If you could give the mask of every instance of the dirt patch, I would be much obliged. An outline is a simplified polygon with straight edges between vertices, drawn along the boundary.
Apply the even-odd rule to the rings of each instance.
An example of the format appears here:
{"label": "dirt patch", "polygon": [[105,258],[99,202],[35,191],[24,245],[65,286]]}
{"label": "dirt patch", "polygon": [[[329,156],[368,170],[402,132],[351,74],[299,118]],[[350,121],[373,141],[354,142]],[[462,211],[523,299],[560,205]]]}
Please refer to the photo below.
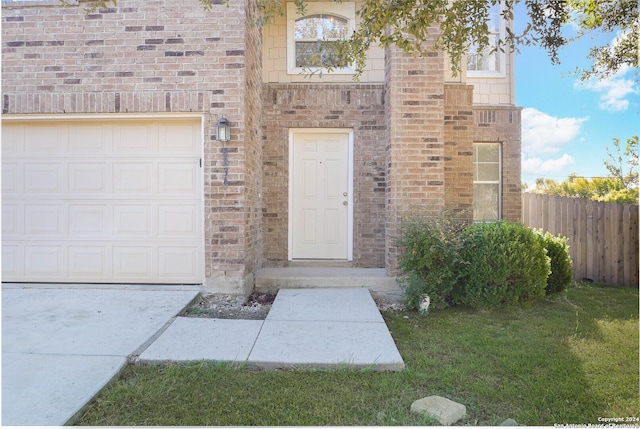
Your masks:
{"label": "dirt patch", "polygon": [[389,311],[405,311],[406,307],[403,303],[386,299],[380,298],[375,298],[374,296],[374,300],[380,312]]}
{"label": "dirt patch", "polygon": [[[226,319],[259,320],[264,320],[266,317],[275,299],[276,294],[259,293],[255,292],[245,300],[241,297],[230,295],[215,294],[202,296],[191,306],[184,311],[182,316],[189,317]],[[385,311],[394,310],[401,311],[405,309],[403,304],[383,299],[373,298],[377,306],[380,311]]]}
{"label": "dirt patch", "polygon": [[200,297],[198,301],[190,307],[185,310],[183,316],[190,317],[215,318],[222,319],[264,320],[268,313],[275,298],[275,294],[254,293],[245,301],[242,297],[227,295],[215,294]]}

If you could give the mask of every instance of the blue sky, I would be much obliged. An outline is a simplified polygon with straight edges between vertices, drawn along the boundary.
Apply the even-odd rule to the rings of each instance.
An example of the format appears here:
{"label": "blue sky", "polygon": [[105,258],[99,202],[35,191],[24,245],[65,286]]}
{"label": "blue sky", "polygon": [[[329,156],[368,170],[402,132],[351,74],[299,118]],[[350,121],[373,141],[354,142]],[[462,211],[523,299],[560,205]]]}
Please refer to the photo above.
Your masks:
{"label": "blue sky", "polygon": [[[640,89],[637,69],[627,69],[606,80],[582,82],[572,73],[577,66],[585,66],[589,63],[586,57],[590,47],[613,39],[615,34],[601,35],[597,39],[589,38],[575,42],[560,52],[561,65],[552,65],[547,52],[537,47],[521,48],[516,57],[515,69],[516,104],[524,108],[522,116],[522,181],[532,185],[537,177],[551,178],[559,182],[565,180],[571,172],[585,177],[608,176],[603,160],[608,159],[606,147],[613,149],[612,137],[618,137],[624,146],[628,137],[640,134]],[[522,26],[516,14],[516,29]]]}

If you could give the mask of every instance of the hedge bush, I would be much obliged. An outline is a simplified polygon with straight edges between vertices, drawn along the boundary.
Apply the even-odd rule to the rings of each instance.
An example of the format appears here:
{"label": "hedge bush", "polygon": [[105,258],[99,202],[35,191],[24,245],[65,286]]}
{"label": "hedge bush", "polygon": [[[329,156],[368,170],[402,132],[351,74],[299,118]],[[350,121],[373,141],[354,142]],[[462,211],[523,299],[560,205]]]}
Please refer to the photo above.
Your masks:
{"label": "hedge bush", "polygon": [[460,303],[475,307],[485,308],[531,301],[545,295],[565,290],[573,276],[566,238],[530,229],[522,224],[503,221],[492,223],[472,224],[455,218],[451,212],[446,211],[438,216],[414,218],[405,223],[402,238],[399,243],[402,249],[399,259],[399,267],[403,273],[401,284],[404,290],[405,302],[408,308],[419,309],[422,300],[426,294],[434,307]]}
{"label": "hedge bush", "polygon": [[463,272],[460,268],[460,251],[463,245],[461,233],[465,225],[465,221],[456,219],[451,212],[445,211],[438,215],[430,217],[414,217],[405,222],[402,237],[398,244],[402,250],[399,257],[399,267],[404,275],[399,281],[404,290],[405,303],[408,308],[417,309],[424,295],[428,295],[431,300],[431,305],[435,307],[443,306],[454,301],[453,290]]}
{"label": "hedge bush", "polygon": [[550,259],[550,264],[551,272],[547,280],[546,293],[548,295],[566,290],[567,286],[572,282],[573,274],[572,261],[569,254],[569,247],[567,243],[568,239],[561,236],[555,236],[548,232],[544,233],[540,230],[535,230],[539,235]]}
{"label": "hedge bush", "polygon": [[465,230],[463,236],[464,245],[461,251],[462,260],[466,262],[464,266],[466,273],[457,286],[456,294],[460,302],[475,307],[485,308],[506,304],[512,304],[531,301],[545,295],[545,290],[550,270],[550,261],[542,242],[535,232],[522,224],[499,221],[494,223],[474,224]]}

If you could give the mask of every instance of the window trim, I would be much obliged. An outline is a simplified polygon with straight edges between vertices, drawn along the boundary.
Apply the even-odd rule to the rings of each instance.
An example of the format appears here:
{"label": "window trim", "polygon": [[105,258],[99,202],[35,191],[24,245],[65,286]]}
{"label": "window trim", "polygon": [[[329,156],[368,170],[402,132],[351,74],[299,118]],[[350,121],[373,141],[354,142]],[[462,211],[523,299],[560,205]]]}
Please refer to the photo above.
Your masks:
{"label": "window trim", "polygon": [[[474,196],[475,194],[475,184],[483,184],[498,185],[498,202],[497,200],[498,215],[496,220],[476,219],[474,214],[473,218],[474,222],[493,222],[502,219],[503,213],[503,193],[502,189],[503,185],[503,148],[502,142],[487,142],[473,142],[473,175]],[[498,147],[498,165],[499,173],[497,181],[493,180],[488,181],[486,180],[481,181],[476,179],[477,165],[478,165],[476,148],[481,145],[494,145]],[[473,209],[475,213],[475,199],[474,197],[473,205]]]}
{"label": "window trim", "polygon": [[334,2],[308,2],[306,5],[306,13],[304,16],[298,13],[295,3],[291,2],[287,2],[287,74],[300,74],[312,72],[320,72],[328,74],[344,75],[345,74],[354,74],[355,70],[352,66],[341,68],[336,68],[330,72],[322,67],[304,68],[296,66],[295,60],[296,56],[294,32],[296,20],[308,16],[320,14],[334,15],[346,19],[348,23],[348,29],[349,35],[355,31],[355,2],[349,2],[338,3]]}
{"label": "window trim", "polygon": [[[475,78],[502,78],[506,77],[506,52],[501,51],[499,47],[495,53],[498,57],[499,71],[481,70],[468,70],[468,53],[467,56],[467,68],[466,72],[468,77]],[[499,40],[504,40],[506,33],[506,21],[502,14],[504,10],[504,3],[501,1],[494,6],[498,6],[498,15],[499,27],[497,35],[498,35]],[[487,45],[487,49],[491,48]],[[492,34],[497,34],[495,33],[489,33]]]}

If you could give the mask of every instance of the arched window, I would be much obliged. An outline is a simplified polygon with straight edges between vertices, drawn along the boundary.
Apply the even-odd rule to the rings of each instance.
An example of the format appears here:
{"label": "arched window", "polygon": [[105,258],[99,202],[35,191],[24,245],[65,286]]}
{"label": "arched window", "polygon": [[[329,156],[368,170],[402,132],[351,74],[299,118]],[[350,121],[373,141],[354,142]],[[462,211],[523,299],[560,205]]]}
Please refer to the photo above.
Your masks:
{"label": "arched window", "polygon": [[332,60],[333,52],[331,45],[325,43],[324,50],[321,50],[321,45],[323,41],[332,41],[344,39],[348,34],[348,19],[334,15],[326,14],[315,14],[295,20],[294,32],[295,54],[295,63],[296,67],[323,67],[327,62]]}
{"label": "arched window", "polygon": [[347,63],[335,68],[335,57],[330,43],[324,43],[347,38],[354,31],[355,11],[354,3],[339,3],[309,2],[307,6],[307,15],[301,17],[293,3],[288,3],[288,61],[290,73],[299,73],[305,70],[322,68],[331,63],[334,67],[333,72],[342,73],[351,73],[352,71]]}

